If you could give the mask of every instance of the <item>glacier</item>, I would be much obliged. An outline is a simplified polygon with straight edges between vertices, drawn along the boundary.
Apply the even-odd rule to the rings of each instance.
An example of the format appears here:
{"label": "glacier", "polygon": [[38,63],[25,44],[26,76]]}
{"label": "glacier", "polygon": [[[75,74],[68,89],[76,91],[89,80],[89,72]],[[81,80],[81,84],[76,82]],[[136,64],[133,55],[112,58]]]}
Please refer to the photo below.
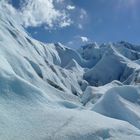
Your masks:
{"label": "glacier", "polygon": [[134,45],[123,41],[115,43],[110,43],[98,45],[97,43],[90,44],[83,46],[76,50],[67,47],[60,43],[49,44],[40,42],[32,38],[10,13],[8,8],[0,1],[0,115],[0,140],[139,140],[140,138],[140,46]]}

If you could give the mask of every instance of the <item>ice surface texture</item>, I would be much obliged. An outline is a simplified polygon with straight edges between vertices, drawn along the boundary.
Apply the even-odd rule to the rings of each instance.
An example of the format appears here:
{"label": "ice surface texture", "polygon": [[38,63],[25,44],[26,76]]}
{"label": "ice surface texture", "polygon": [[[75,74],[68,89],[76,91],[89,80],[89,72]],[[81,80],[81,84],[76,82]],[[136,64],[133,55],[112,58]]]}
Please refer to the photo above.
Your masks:
{"label": "ice surface texture", "polygon": [[140,47],[124,42],[99,45],[95,43],[84,46],[77,50],[66,47],[60,43],[54,44],[45,44],[34,39],[29,36],[21,25],[17,24],[16,17],[11,16],[8,9],[0,2],[0,140],[106,140],[140,140],[140,89],[139,85],[140,81],[140,67],[139,63],[140,55]]}

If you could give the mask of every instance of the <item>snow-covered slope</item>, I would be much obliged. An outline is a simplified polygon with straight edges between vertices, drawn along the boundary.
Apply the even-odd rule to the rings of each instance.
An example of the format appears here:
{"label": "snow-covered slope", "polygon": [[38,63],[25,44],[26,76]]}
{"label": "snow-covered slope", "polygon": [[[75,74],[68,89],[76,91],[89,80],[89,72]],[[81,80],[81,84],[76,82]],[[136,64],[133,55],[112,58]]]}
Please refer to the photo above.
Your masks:
{"label": "snow-covered slope", "polygon": [[122,82],[123,82],[136,70],[140,68],[140,66],[135,63],[134,63],[125,57],[121,54],[111,45],[105,52],[102,57],[95,66],[84,74],[84,79],[86,80],[92,85],[98,86],[106,84],[114,80],[118,80]]}
{"label": "snow-covered slope", "polygon": [[[139,65],[138,61],[139,57],[139,47],[125,43],[121,43],[122,47],[120,47],[119,43],[110,45],[105,44],[100,46],[96,44],[91,44],[81,48],[77,51],[66,47],[60,43],[54,44],[46,44],[38,41],[29,36],[23,27],[17,23],[16,19],[10,13],[3,2],[0,0],[0,115],[0,140],[81,140],[104,140],[102,139],[116,140],[120,139],[127,140],[131,139],[138,140],[140,139],[140,134],[139,95],[139,83],[140,79],[139,72]],[[131,84],[130,86],[126,86],[125,84]],[[104,86],[97,87],[97,86],[102,85]]]}
{"label": "snow-covered slope", "polygon": [[[93,110],[102,114],[106,116],[107,116],[118,119],[123,120],[125,120],[129,122],[135,126],[135,127],[140,128],[140,121],[139,123],[140,117],[140,87],[130,86],[125,86],[123,87],[116,87],[109,90],[106,93],[101,99],[99,102],[94,105]],[[111,106],[107,103],[109,102],[111,105]]]}

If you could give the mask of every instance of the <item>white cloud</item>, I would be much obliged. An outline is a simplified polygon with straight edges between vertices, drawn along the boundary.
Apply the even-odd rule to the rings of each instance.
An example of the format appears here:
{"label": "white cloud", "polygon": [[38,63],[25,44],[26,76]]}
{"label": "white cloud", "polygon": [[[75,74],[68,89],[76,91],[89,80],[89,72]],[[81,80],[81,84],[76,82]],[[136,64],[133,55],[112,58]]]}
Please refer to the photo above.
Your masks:
{"label": "white cloud", "polygon": [[61,3],[65,1],[63,0],[56,0],[57,3]]}
{"label": "white cloud", "polygon": [[[87,19],[87,12],[83,9],[78,8],[73,5],[70,1],[62,0],[26,0],[26,2],[21,9],[21,12],[20,12],[24,26],[27,27],[31,26],[34,27],[39,26],[43,24],[44,25],[49,29],[57,27],[63,28],[64,27],[71,26],[73,23],[76,27],[77,25],[77,28],[82,29],[86,19]],[[71,12],[72,11],[74,12]]]}
{"label": "white cloud", "polygon": [[89,38],[85,36],[81,36],[77,35],[79,36],[75,36],[72,40],[65,44],[65,45],[70,47],[73,48],[77,48],[86,44],[90,43],[91,42]]}
{"label": "white cloud", "polygon": [[72,5],[68,5],[67,8],[69,10],[74,10],[75,8],[76,7]]}
{"label": "white cloud", "polygon": [[[26,1],[22,8],[21,9],[20,15],[22,16],[23,23],[25,27],[31,26],[36,27],[34,26],[39,26],[43,24],[51,28],[54,26],[58,26],[63,27],[71,25],[71,20],[69,18],[68,14],[63,10],[56,9],[54,4],[54,0],[26,0]],[[62,0],[60,1],[60,0],[56,2],[63,2]]]}
{"label": "white cloud", "polygon": [[74,19],[74,24],[77,28],[81,30],[85,28],[83,27],[88,23],[89,19],[88,15],[86,11],[87,10],[85,10],[81,8],[76,8],[74,12],[74,16],[73,14],[72,19]]}
{"label": "white cloud", "polygon": [[82,20],[86,18],[87,16],[87,12],[83,9],[81,9],[80,12],[80,19]]}
{"label": "white cloud", "polygon": [[87,37],[83,36],[82,36],[79,38],[83,41],[81,42],[88,42],[89,40]]}
{"label": "white cloud", "polygon": [[79,23],[78,26],[79,29],[83,29],[83,25]]}
{"label": "white cloud", "polygon": [[0,2],[3,1],[9,11],[9,14],[14,15],[12,16],[17,18],[15,19],[20,19],[20,24],[21,24],[25,27],[31,27],[44,26],[46,30],[56,29],[59,28],[57,27],[62,28],[73,25],[80,29],[83,29],[83,25],[86,23],[87,19],[87,13],[85,10],[75,6],[71,1],[72,0],[19,0],[20,2],[20,7],[17,9],[15,9],[12,5],[7,2],[12,0],[0,0]]}
{"label": "white cloud", "polygon": [[68,26],[70,26],[72,24],[72,20],[71,19],[67,19],[66,22],[64,19],[64,21],[60,23],[60,27],[63,27],[61,28]]}

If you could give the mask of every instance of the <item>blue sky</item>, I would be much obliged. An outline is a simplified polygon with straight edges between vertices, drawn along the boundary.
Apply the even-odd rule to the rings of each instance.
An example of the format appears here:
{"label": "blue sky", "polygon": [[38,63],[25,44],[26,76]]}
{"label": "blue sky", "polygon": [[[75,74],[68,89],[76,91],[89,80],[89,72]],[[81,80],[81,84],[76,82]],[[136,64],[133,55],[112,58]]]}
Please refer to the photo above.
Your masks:
{"label": "blue sky", "polygon": [[[26,29],[33,37],[41,41],[46,42],[61,42],[72,47],[76,47],[79,45],[90,42],[104,43],[105,42],[115,42],[123,40],[131,43],[140,44],[140,8],[140,0],[53,0],[58,2],[53,5],[55,9],[53,17],[56,13],[55,12],[64,12],[66,15],[62,17],[61,21],[64,20],[61,25],[55,25],[55,22],[61,22],[57,19],[52,25],[48,26],[50,23],[50,19],[47,19],[47,21],[42,21],[42,23],[36,24],[35,22],[27,23]],[[25,1],[16,0],[12,0],[13,6],[17,9],[22,9],[22,6],[24,6]],[[39,0],[28,0],[35,2]],[[27,4],[29,9],[30,5]],[[39,17],[36,21],[40,20]],[[63,19],[67,16],[67,19]],[[26,7],[24,10],[28,9]],[[52,2],[54,1],[50,0]],[[28,1],[25,2],[28,3]],[[23,15],[26,16],[26,14]]]}

